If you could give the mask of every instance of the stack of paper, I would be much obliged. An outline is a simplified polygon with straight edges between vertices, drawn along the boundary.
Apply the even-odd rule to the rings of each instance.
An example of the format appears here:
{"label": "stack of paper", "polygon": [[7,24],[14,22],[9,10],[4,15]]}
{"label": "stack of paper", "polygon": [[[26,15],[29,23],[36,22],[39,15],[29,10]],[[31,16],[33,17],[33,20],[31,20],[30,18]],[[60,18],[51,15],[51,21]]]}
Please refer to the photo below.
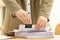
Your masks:
{"label": "stack of paper", "polygon": [[54,33],[50,31],[48,31],[49,28],[44,29],[46,30],[38,30],[34,29],[35,25],[32,26],[32,28],[25,28],[25,25],[20,25],[18,30],[15,29],[13,32],[15,32],[15,36],[17,37],[21,37],[30,38],[50,38],[54,37]]}
{"label": "stack of paper", "polygon": [[54,37],[53,34],[53,32],[15,32],[15,36],[17,37],[21,37],[32,38],[50,38]]}

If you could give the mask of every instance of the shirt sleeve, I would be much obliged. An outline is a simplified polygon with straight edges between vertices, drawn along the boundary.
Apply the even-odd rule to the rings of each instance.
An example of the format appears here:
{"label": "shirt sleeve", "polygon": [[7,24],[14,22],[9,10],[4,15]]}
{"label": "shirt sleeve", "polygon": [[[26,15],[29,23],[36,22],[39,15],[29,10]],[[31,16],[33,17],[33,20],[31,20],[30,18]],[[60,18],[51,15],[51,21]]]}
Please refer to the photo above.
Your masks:
{"label": "shirt sleeve", "polygon": [[3,1],[5,4],[8,10],[12,13],[13,13],[19,9],[23,8],[18,4],[16,0],[3,0]]}
{"label": "shirt sleeve", "polygon": [[48,20],[49,18],[50,12],[52,7],[53,1],[54,0],[42,0],[40,9],[39,14],[39,16],[43,16],[47,18]]}

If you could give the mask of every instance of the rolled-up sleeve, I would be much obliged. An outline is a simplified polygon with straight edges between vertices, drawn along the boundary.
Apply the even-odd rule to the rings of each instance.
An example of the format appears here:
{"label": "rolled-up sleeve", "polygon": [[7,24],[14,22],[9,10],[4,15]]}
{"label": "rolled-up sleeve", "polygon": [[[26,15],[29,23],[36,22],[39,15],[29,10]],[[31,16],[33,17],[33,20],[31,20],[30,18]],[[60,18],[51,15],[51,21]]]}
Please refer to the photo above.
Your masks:
{"label": "rolled-up sleeve", "polygon": [[15,1],[17,0],[3,0],[3,1],[5,4],[8,10],[12,13],[14,13],[14,11],[18,11],[16,10],[23,8]]}
{"label": "rolled-up sleeve", "polygon": [[40,9],[39,14],[39,16],[44,16],[49,19],[50,12],[52,7],[53,1],[54,0],[42,0]]}

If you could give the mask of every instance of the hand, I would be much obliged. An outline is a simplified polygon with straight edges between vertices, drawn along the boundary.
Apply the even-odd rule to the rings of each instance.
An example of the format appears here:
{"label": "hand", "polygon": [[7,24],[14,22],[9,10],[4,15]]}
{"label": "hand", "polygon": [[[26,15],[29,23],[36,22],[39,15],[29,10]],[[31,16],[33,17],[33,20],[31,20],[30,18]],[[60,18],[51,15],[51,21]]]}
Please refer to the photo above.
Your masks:
{"label": "hand", "polygon": [[28,12],[27,12],[22,9],[21,9],[17,11],[16,10],[15,14],[19,20],[20,19],[24,24],[31,24],[32,22],[30,16],[28,14]]}
{"label": "hand", "polygon": [[45,16],[40,16],[37,21],[37,23],[35,27],[35,29],[38,29],[36,30],[42,29],[42,30],[46,28],[47,24],[47,18],[43,17]]}

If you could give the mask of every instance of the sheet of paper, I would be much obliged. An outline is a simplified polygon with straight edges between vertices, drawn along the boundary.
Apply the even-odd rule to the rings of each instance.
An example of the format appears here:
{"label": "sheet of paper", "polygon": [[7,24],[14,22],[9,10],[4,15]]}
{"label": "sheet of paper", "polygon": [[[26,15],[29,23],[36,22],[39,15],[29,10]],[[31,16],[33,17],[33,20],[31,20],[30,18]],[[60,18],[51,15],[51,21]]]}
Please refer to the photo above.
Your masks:
{"label": "sheet of paper", "polygon": [[[19,29],[17,30],[24,31],[35,30],[36,32],[35,25],[32,25],[32,28],[25,28],[25,25],[19,25]],[[44,30],[49,31],[49,29],[52,27],[48,26],[47,26]],[[40,28],[40,30],[41,30],[41,29]],[[43,30],[42,30],[42,31],[43,31]]]}

